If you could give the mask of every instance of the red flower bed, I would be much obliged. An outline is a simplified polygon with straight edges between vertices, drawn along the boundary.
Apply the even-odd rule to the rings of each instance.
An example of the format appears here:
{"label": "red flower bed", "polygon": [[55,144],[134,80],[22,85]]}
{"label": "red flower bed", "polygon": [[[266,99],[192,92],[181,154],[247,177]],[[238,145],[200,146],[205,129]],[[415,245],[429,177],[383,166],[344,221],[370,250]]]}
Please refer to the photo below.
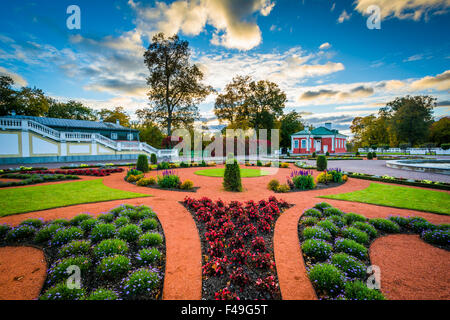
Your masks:
{"label": "red flower bed", "polygon": [[60,170],[60,169],[52,171],[50,170],[38,170],[29,172],[29,173],[34,174],[58,174],[70,175],[97,176],[99,177],[104,176],[108,176],[113,173],[117,173],[122,172],[125,170],[122,168],[108,168],[106,169],[78,169]]}
{"label": "red flower bed", "polygon": [[243,203],[235,201],[231,202],[227,205],[221,200],[214,202],[207,198],[196,200],[188,197],[184,200],[184,204],[194,217],[201,235],[204,258],[203,269],[203,298],[222,300],[243,299],[247,300],[262,299],[281,299],[275,266],[272,243],[274,223],[283,210],[289,207],[287,203],[272,197],[267,201],[263,200],[258,202],[250,201]]}

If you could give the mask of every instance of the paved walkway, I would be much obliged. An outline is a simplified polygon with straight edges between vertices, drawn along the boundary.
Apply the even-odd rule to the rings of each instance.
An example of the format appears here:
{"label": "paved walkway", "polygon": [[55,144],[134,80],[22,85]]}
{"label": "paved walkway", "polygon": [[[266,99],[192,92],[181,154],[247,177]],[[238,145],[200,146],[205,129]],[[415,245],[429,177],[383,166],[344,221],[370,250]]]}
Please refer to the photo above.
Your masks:
{"label": "paved walkway", "polygon": [[[292,169],[274,169],[271,176],[243,179],[244,192],[240,193],[223,192],[222,187],[222,178],[203,177],[193,174],[200,168],[190,168],[177,170],[182,180],[190,179],[200,188],[197,193],[169,191],[138,187],[124,181],[124,173],[114,174],[103,179],[105,185],[112,188],[150,194],[154,197],[126,200],[122,200],[73,206],[5,217],[0,219],[0,223],[8,223],[16,225],[28,217],[39,217],[49,220],[57,218],[70,218],[82,212],[97,214],[107,211],[121,204],[146,205],[154,209],[160,220],[165,233],[167,257],[163,299],[179,299],[196,300],[201,299],[202,278],[201,271],[201,250],[200,237],[190,213],[179,203],[187,196],[195,198],[208,197],[214,200],[220,199],[226,202],[235,200],[242,201],[266,199],[273,195],[295,205],[281,216],[276,223],[274,237],[274,251],[281,292],[283,299],[295,300],[316,299],[315,293],[307,277],[297,232],[298,221],[304,211],[322,200],[315,197],[323,195],[349,192],[366,188],[372,183],[366,180],[351,179],[345,184],[336,188],[284,194],[275,194],[266,188],[269,181],[275,178],[284,182]],[[450,223],[450,216],[446,216],[410,210],[397,209],[366,204],[333,200],[326,201],[345,212],[357,212],[369,217],[387,217],[388,215],[421,216],[434,223]],[[147,176],[156,175],[156,172],[150,172]]]}

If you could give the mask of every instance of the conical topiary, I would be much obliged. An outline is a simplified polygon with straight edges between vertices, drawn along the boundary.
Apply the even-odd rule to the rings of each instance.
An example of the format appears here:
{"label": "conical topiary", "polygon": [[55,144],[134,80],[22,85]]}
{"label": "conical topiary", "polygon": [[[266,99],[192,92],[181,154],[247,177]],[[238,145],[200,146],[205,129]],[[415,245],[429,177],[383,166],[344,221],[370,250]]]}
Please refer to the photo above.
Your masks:
{"label": "conical topiary", "polygon": [[242,185],[240,173],[240,168],[238,163],[237,160],[234,160],[233,163],[227,163],[226,166],[224,176],[223,186],[226,191],[241,192],[242,190]]}
{"label": "conical topiary", "polygon": [[145,173],[149,171],[149,167],[148,158],[146,155],[139,155],[136,166],[136,169]]}

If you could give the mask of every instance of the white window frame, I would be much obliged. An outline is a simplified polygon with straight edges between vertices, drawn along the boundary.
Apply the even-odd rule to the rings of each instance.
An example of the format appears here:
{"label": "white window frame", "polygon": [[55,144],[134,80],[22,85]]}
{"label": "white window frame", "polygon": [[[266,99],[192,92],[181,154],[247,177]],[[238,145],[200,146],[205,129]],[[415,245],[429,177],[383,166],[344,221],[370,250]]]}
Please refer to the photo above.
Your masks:
{"label": "white window frame", "polygon": [[118,134],[114,132],[112,132],[111,135],[111,139],[113,140],[117,140],[118,138]]}
{"label": "white window frame", "polygon": [[128,133],[127,135],[127,139],[128,141],[132,141],[133,139],[133,134],[132,133]]}
{"label": "white window frame", "polygon": [[299,140],[295,139],[297,140],[294,140],[294,148],[297,149],[299,148]]}
{"label": "white window frame", "polygon": [[306,149],[307,147],[306,148],[307,144],[307,140],[306,139],[302,139],[301,142],[301,147],[302,149]]}

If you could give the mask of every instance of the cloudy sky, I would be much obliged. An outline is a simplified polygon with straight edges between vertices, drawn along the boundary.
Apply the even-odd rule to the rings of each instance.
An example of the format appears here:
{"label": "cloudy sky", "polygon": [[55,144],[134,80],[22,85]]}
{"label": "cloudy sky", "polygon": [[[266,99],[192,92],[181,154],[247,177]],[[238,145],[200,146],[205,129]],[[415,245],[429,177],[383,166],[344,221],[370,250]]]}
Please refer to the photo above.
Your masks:
{"label": "cloudy sky", "polygon": [[[178,33],[191,44],[193,62],[199,64],[206,76],[205,81],[220,92],[234,76],[248,74],[257,79],[266,79],[277,82],[288,95],[287,111],[294,110],[302,113],[307,122],[317,126],[331,120],[343,133],[349,133],[348,127],[354,117],[376,113],[379,108],[397,96],[423,94],[429,94],[438,98],[439,107],[434,111],[437,118],[450,114],[450,0],[228,0],[185,0],[163,1],[123,0],[32,0],[1,1],[0,22],[0,73],[12,76],[18,86],[40,87],[49,95],[61,100],[76,99],[94,108],[122,106],[132,115],[136,109],[146,107],[146,78],[148,74],[143,61],[143,54],[153,34],[160,31],[170,34]],[[69,30],[66,25],[68,5],[77,4],[81,10],[81,30]],[[214,96],[210,96],[200,108],[203,117],[213,126],[217,124],[213,114]],[[367,21],[373,21],[367,7],[377,4],[381,12],[381,29],[368,29]]]}

